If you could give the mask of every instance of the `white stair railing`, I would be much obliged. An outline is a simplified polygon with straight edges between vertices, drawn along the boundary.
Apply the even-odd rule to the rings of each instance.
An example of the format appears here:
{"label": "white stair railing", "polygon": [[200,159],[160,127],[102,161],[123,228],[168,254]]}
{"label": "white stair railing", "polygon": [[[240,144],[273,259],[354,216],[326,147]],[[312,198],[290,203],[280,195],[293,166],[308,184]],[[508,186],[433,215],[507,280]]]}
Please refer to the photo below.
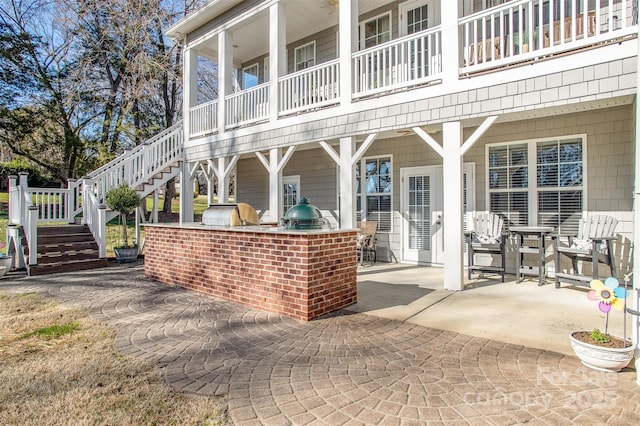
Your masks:
{"label": "white stair railing", "polygon": [[[183,134],[182,121],[160,133],[147,141],[92,172],[85,178],[78,181],[69,179],[67,189],[47,188],[29,188],[26,173],[20,173],[19,179],[14,176],[9,177],[9,225],[23,226],[26,242],[30,248],[29,265],[37,265],[37,227],[39,222],[59,222],[74,223],[76,215],[82,212],[84,223],[88,225],[99,247],[99,257],[106,257],[106,216],[105,195],[109,190],[122,184],[127,184],[134,188],[150,181],[164,171],[177,164],[182,159],[183,145]],[[153,185],[138,191],[141,196],[146,196],[158,186]],[[16,252],[22,253],[22,245],[12,233]],[[165,175],[163,179],[174,176],[176,172]]]}

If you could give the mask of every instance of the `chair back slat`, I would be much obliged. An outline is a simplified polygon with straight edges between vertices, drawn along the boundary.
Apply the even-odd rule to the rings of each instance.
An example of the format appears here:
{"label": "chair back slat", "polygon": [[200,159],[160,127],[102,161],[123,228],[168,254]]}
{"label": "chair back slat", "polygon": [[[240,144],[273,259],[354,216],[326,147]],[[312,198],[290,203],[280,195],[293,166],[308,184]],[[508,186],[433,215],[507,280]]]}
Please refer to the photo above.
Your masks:
{"label": "chair back slat", "polygon": [[610,237],[613,236],[618,222],[616,218],[608,215],[590,215],[581,221],[578,238],[583,239]]}
{"label": "chair back slat", "polygon": [[504,220],[497,214],[490,212],[479,212],[473,213],[469,212],[467,215],[467,223],[471,225],[469,230],[479,234],[495,237],[501,237],[504,227]]}

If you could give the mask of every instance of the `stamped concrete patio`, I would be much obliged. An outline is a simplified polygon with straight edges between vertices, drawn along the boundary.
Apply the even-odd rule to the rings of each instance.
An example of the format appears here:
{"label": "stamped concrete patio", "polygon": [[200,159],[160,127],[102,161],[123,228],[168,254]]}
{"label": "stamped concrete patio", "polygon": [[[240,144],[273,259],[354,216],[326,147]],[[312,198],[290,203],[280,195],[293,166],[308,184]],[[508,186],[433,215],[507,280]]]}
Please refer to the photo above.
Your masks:
{"label": "stamped concrete patio", "polygon": [[[167,383],[183,391],[227,396],[229,418],[235,425],[328,424],[513,424],[529,422],[536,424],[640,424],[640,399],[633,369],[610,375],[586,369],[555,340],[566,340],[566,333],[545,335],[547,329],[595,326],[583,323],[582,312],[595,310],[580,291],[569,289],[555,290],[552,285],[539,287],[533,282],[499,284],[482,280],[470,284],[470,290],[454,294],[440,289],[443,284],[435,268],[412,268],[400,265],[384,265],[359,269],[359,303],[340,313],[305,324],[146,280],[139,265],[117,266],[100,270],[28,278],[14,274],[0,280],[0,291],[15,292],[36,291],[70,304],[86,307],[93,317],[118,329],[116,346],[125,353],[155,363],[163,369]],[[594,315],[583,319],[599,321]]]}

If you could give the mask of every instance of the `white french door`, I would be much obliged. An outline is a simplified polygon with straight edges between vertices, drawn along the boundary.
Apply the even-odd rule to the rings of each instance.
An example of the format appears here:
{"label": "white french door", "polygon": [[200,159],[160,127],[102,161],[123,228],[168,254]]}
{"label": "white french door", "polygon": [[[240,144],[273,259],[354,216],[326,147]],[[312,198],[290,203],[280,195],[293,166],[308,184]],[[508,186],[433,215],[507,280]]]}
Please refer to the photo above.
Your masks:
{"label": "white french door", "polygon": [[[442,206],[443,202],[443,191],[442,166],[424,166],[418,167],[404,168],[400,170],[402,190],[401,194],[402,224],[402,260],[409,263],[426,264],[444,264],[444,248],[443,229],[445,218]],[[474,189],[474,163],[468,163],[463,166],[463,204],[464,212],[475,209]]]}

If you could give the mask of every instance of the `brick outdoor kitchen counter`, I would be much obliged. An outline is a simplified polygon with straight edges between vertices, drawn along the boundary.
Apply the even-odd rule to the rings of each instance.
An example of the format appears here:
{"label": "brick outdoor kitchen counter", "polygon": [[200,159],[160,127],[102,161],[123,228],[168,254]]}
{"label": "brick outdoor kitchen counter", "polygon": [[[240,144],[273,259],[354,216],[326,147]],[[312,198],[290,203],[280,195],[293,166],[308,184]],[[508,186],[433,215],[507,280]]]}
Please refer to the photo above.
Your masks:
{"label": "brick outdoor kitchen counter", "polygon": [[146,276],[164,283],[185,288],[268,312],[283,314],[296,319],[307,321],[350,305],[357,302],[356,259],[356,230],[333,229],[297,231],[265,226],[217,227],[194,223],[190,224],[145,224],[144,269]]}

